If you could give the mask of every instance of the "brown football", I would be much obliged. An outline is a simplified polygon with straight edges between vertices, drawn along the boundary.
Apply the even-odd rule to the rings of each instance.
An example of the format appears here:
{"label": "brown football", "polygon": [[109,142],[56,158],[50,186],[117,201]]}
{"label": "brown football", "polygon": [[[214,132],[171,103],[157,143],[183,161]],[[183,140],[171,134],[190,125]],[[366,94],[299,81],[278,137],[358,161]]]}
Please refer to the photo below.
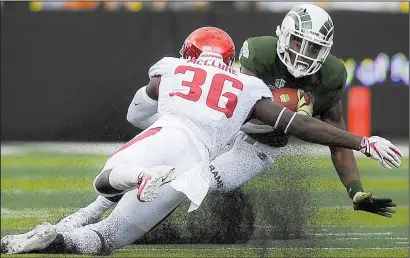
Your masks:
{"label": "brown football", "polygon": [[282,105],[286,107],[292,111],[295,112],[297,111],[297,105],[299,100],[297,94],[297,89],[287,88],[281,88],[272,91],[275,103]]}
{"label": "brown football", "polygon": [[[289,88],[281,88],[279,89],[273,90],[272,93],[274,98],[274,102],[278,104],[282,105],[286,107],[292,111],[295,112],[297,111],[297,106],[298,102],[297,89]],[[265,124],[257,119],[253,119],[249,121],[250,123],[259,124]]]}

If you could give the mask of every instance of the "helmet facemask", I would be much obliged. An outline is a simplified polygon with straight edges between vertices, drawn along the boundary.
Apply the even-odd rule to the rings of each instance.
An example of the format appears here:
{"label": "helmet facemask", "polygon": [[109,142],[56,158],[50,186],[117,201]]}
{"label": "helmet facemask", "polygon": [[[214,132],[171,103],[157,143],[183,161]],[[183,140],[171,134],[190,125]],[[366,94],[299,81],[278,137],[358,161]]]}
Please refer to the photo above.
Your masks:
{"label": "helmet facemask", "polygon": [[202,51],[192,44],[190,43],[188,39],[186,40],[185,40],[179,52],[180,55],[182,59],[197,59],[201,53]]}
{"label": "helmet facemask", "polygon": [[284,27],[281,28],[278,26],[276,33],[279,38],[278,42],[277,51],[280,59],[287,67],[289,72],[296,78],[310,75],[317,72],[325,61],[330,51],[333,41],[333,36],[326,40],[318,36],[315,36],[314,33],[307,29],[304,32],[298,31],[292,28]]}

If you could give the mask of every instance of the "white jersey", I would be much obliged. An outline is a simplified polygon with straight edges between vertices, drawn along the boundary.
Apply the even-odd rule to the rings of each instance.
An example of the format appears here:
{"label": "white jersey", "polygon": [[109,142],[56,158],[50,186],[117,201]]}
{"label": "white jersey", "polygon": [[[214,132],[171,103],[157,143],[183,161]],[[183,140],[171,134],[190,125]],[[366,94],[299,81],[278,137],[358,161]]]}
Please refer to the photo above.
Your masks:
{"label": "white jersey", "polygon": [[272,98],[272,93],[263,81],[255,77],[246,75],[228,66],[219,59],[206,55],[199,58],[189,60],[169,57],[165,57],[152,66],[149,71],[149,77],[161,76],[158,91],[158,108],[159,120],[176,120],[185,126],[189,127],[210,151],[211,158],[214,158],[216,154],[240,128],[248,117],[255,103],[263,97]]}

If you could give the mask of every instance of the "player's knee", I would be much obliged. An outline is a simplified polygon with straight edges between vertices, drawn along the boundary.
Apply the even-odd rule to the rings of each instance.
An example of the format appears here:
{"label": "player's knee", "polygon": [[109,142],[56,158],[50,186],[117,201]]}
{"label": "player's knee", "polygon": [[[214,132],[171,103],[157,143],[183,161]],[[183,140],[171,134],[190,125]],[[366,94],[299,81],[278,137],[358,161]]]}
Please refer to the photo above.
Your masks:
{"label": "player's knee", "polygon": [[95,191],[100,194],[106,196],[113,196],[121,194],[125,191],[119,190],[112,187],[109,182],[109,178],[111,170],[111,168],[100,173],[95,179],[93,184],[94,186]]}

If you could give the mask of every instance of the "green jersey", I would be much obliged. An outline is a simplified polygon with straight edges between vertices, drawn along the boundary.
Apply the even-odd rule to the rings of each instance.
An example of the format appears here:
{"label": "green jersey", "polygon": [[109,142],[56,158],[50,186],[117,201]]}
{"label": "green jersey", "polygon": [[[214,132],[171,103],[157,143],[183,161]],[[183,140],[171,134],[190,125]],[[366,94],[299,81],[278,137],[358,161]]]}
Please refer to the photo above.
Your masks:
{"label": "green jersey", "polygon": [[[312,75],[299,78],[295,78],[288,72],[287,68],[277,56],[276,46],[278,38],[271,36],[252,37],[246,40],[240,52],[239,59],[241,65],[257,75],[258,78],[262,79],[271,90],[284,87],[301,89],[312,94],[314,99],[314,109],[313,116],[319,115],[330,108],[341,99],[347,76],[347,72],[342,62],[336,57],[330,54],[318,72]],[[284,146],[287,144],[289,136],[282,133],[274,132],[263,134],[249,134],[250,136],[263,143],[278,147]]]}

